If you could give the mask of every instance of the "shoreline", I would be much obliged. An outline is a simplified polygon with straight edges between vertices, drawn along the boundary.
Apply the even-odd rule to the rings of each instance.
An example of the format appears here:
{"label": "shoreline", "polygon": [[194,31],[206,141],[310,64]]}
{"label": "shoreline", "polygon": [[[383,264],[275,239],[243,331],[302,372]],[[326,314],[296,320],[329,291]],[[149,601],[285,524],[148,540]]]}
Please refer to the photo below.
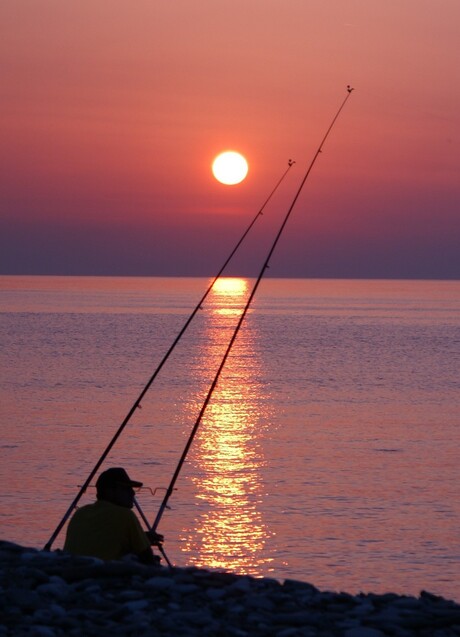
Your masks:
{"label": "shoreline", "polygon": [[460,604],[424,591],[417,597],[393,594],[361,593],[357,595],[340,592],[321,591],[311,584],[293,580],[280,581],[195,568],[175,568],[146,566],[133,561],[105,562],[95,558],[70,556],[59,551],[49,553],[0,540],[0,570],[1,602],[0,636],[27,635],[50,637],[73,635],[98,636],[102,634],[143,637],[159,635],[230,637],[268,636],[285,637],[341,636],[346,637],[383,637],[387,635],[433,637],[460,637]]}

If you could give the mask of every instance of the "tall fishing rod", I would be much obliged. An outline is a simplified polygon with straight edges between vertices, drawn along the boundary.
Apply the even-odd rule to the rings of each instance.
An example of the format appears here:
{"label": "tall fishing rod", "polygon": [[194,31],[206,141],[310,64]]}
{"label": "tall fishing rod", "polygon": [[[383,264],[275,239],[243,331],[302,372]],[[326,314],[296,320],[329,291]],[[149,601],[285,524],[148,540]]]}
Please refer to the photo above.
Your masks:
{"label": "tall fishing rod", "polygon": [[346,96],[335,115],[320,144],[301,182],[270,249],[262,267],[241,315],[235,328],[224,355],[201,409],[190,434],[184,449],[166,492],[156,517],[152,525],[152,530],[156,531],[160,521],[167,506],[169,499],[173,492],[174,487],[193,441],[216,386],[221,373],[223,369],[248,310],[267,268],[268,269],[270,260],[307,179],[319,155],[322,151],[323,146],[341,112],[354,89],[348,86]]}
{"label": "tall fishing rod", "polygon": [[268,196],[219,270],[174,340],[172,344],[134,403],[122,423],[102,454],[74,499],[50,538],[43,549],[49,551],[52,545],[88,487],[99,469],[130,420],[157,376],[177,345],[198,311],[214,286],[254,225],[259,217],[263,215],[263,211],[279,187],[289,171],[296,162],[290,159],[288,162],[288,166]]}

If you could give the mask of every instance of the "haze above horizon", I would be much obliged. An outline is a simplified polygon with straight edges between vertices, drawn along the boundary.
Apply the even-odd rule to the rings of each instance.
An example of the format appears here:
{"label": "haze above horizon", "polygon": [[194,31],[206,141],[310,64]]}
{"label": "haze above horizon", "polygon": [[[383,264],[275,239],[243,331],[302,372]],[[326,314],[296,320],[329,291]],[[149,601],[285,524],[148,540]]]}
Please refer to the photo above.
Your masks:
{"label": "haze above horizon", "polygon": [[[349,84],[356,90],[319,157],[271,262],[270,277],[444,279],[460,279],[460,117],[459,39],[460,7],[458,0],[407,0],[403,3],[280,0],[189,1],[84,1],[74,3],[4,0],[0,6],[2,85],[0,164],[0,274],[143,276],[213,276],[292,159],[296,161],[228,276],[255,276],[277,228]],[[247,178],[235,187],[217,183],[211,172],[212,159],[226,148],[240,151],[251,166]]]}

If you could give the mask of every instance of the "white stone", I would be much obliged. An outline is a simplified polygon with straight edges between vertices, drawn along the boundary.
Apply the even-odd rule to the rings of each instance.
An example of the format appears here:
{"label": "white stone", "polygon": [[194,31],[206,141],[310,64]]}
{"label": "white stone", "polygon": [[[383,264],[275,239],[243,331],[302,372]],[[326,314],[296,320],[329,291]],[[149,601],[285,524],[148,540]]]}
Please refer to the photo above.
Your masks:
{"label": "white stone", "polygon": [[152,588],[158,590],[167,590],[171,589],[174,585],[174,580],[170,578],[164,577],[153,577],[145,581],[144,585],[149,588]]}

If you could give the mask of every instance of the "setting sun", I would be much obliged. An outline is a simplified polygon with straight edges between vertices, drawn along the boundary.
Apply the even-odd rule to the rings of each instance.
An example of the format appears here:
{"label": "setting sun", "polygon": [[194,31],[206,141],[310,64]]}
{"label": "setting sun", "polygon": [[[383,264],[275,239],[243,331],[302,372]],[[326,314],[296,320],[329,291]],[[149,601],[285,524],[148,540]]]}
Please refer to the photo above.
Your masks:
{"label": "setting sun", "polygon": [[244,180],[248,172],[248,163],[244,156],[237,152],[233,151],[225,151],[217,156],[214,160],[212,166],[212,171],[215,178],[220,182],[227,185],[234,185],[239,183]]}

